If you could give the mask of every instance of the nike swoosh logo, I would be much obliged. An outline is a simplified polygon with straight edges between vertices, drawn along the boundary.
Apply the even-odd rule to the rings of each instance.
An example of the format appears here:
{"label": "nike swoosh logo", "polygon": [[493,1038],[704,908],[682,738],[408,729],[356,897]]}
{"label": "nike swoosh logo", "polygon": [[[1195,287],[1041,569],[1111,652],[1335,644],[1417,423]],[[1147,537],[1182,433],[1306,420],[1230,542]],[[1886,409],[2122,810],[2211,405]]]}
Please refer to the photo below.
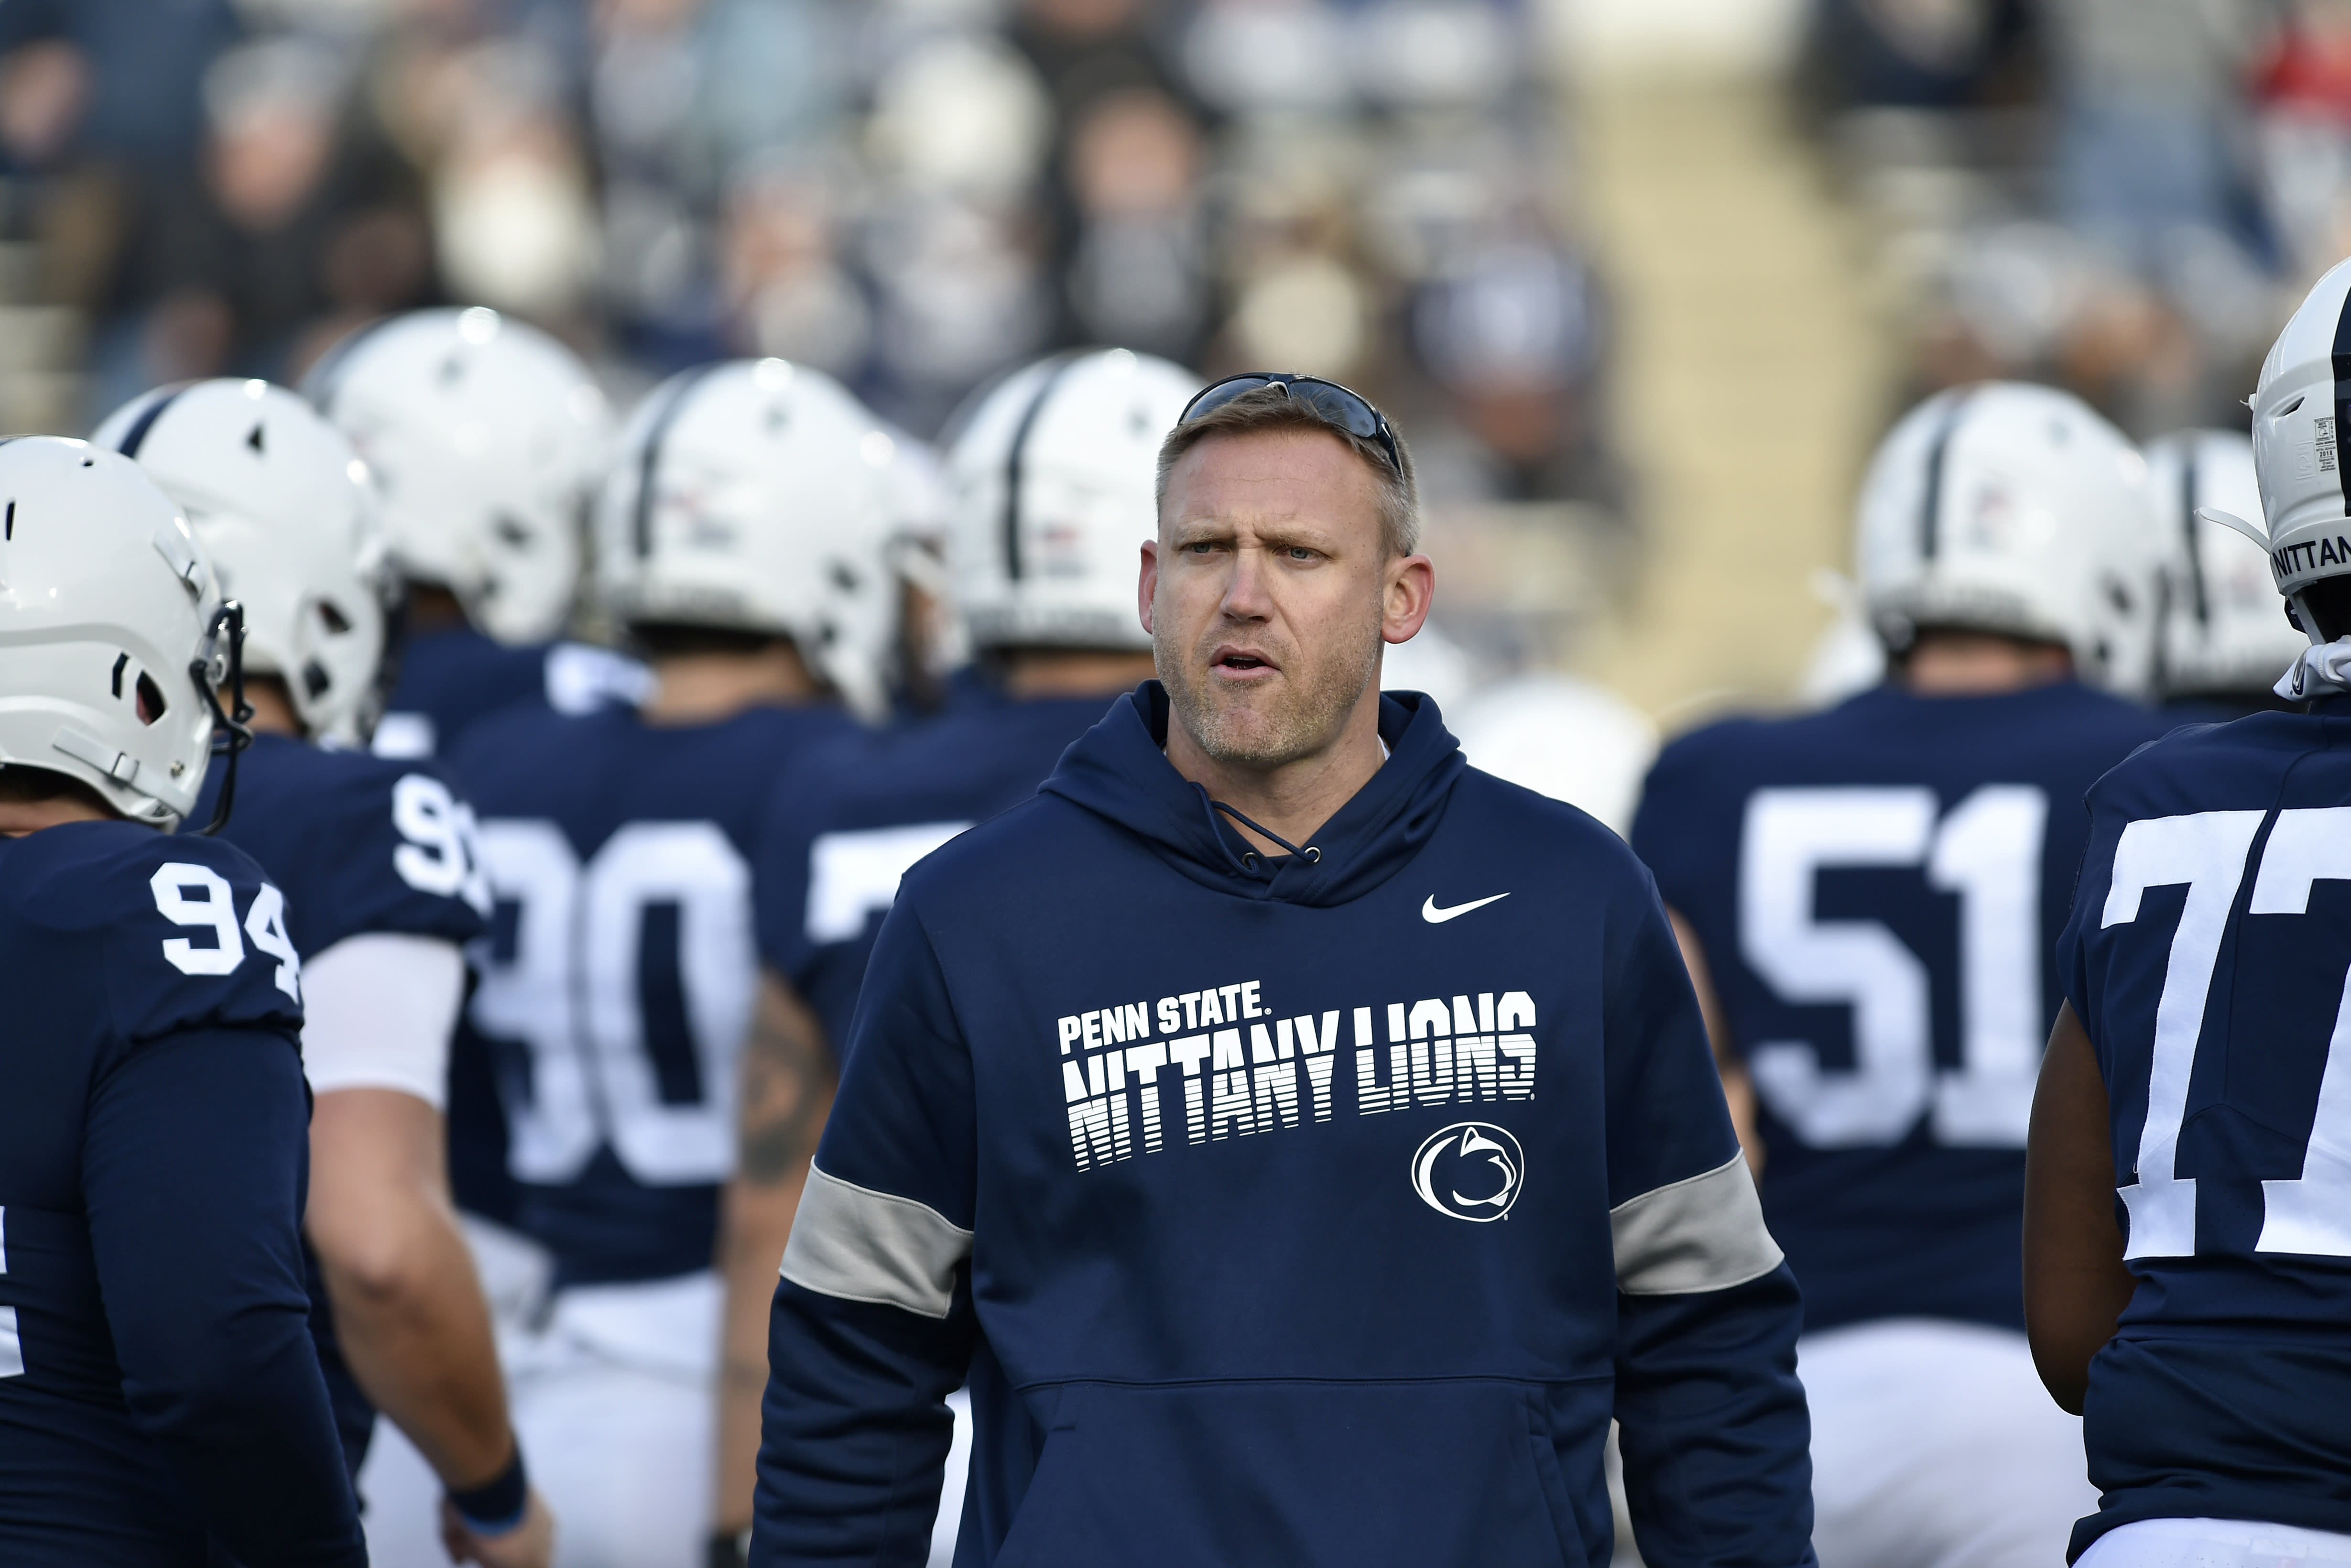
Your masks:
{"label": "nike swoosh logo", "polygon": [[1506,892],[1448,908],[1440,907],[1436,902],[1433,894],[1426,899],[1421,911],[1423,919],[1431,924],[1441,924],[1485,906],[1510,895]]}

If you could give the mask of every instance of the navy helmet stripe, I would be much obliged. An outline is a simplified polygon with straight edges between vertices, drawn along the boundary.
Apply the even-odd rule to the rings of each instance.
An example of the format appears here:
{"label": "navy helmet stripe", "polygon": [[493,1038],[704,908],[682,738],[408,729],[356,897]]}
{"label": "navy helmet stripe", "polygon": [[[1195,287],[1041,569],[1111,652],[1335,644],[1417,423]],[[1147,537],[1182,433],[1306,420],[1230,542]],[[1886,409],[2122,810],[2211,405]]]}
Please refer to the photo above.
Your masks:
{"label": "navy helmet stripe", "polygon": [[1964,415],[1970,393],[1959,392],[1952,393],[1928,455],[1920,517],[1920,553],[1922,559],[1932,560],[1938,551],[1943,504],[1944,475],[1948,452]]}
{"label": "navy helmet stripe", "polygon": [[188,382],[158,393],[124,434],[118,448],[121,455],[135,459],[141,447],[162,414],[180,396],[196,382]]}
{"label": "navy helmet stripe", "polygon": [[1007,579],[1017,582],[1025,576],[1021,540],[1021,507],[1025,450],[1047,402],[1061,379],[1077,361],[1078,355],[1061,358],[1047,373],[1021,415],[1008,453],[1002,526]]}
{"label": "navy helmet stripe", "polygon": [[2200,440],[2191,434],[2183,441],[2180,482],[2185,554],[2195,617],[2199,625],[2209,626],[2210,618],[2206,583],[2200,559],[2198,517],[2199,472],[2199,458]]}
{"label": "navy helmet stripe", "polygon": [[632,517],[632,546],[639,559],[651,555],[653,496],[660,455],[667,435],[696,386],[719,365],[716,362],[682,372],[670,398],[648,431],[639,462],[638,484]]}

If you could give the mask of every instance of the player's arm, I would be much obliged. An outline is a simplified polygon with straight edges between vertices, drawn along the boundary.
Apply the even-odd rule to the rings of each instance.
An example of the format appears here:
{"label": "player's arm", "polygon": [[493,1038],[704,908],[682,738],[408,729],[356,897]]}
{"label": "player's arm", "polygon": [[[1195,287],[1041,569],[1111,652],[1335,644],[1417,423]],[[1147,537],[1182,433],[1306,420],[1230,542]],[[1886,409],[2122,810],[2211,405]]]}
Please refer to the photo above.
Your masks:
{"label": "player's arm", "polygon": [[1629,1507],[1643,1558],[1656,1568],[1719,1568],[1731,1563],[1796,1568],[1813,1562],[1809,1417],[1793,1364],[1802,1305],[1793,1279],[1766,1228],[1751,1174],[1726,1113],[1697,1002],[1661,905],[1620,916],[1604,961],[1610,1204],[1618,1285],[1616,1410]]}
{"label": "player's arm", "polygon": [[309,1307],[299,1246],[308,1111],[298,1052],[287,1036],[264,1029],[221,1029],[171,1034],[139,1046],[94,1089],[83,1155],[83,1181],[96,1267],[131,1417],[156,1445],[214,1539],[247,1568],[364,1564],[365,1548],[308,1326]]}
{"label": "player's arm", "polygon": [[448,1192],[442,1097],[448,1042],[464,989],[464,958],[452,942],[381,933],[351,937],[319,955],[307,967],[305,1045],[317,1099],[311,1124],[312,1178],[305,1228],[318,1253],[342,1349],[362,1390],[421,1451],[473,1526],[452,1539],[473,1559],[507,1568],[547,1562],[552,1532],[543,1507],[524,1490],[486,1305]]}
{"label": "player's arm", "polygon": [[773,968],[762,968],[752,1029],[740,1058],[737,1172],[724,1192],[719,1262],[726,1291],[719,1397],[718,1461],[715,1518],[717,1534],[732,1538],[750,1528],[760,1427],[760,1400],[768,1381],[768,1320],[781,1260],[837,1085],[833,1059],[819,1019]]}
{"label": "player's arm", "polygon": [[2116,1217],[2116,1191],[2107,1094],[2092,1042],[2070,1001],[2061,1006],[2039,1075],[2028,1134],[2022,1265],[2026,1328],[2037,1370],[2056,1403],[2070,1413],[2081,1414],[2093,1357],[2112,1337],[2136,1282],[2124,1262],[2125,1239]]}
{"label": "player's arm", "polygon": [[974,1339],[968,1279],[977,1138],[969,1052],[957,1030],[943,977],[917,914],[903,896],[881,930],[842,1079],[799,1207],[772,1301],[751,1560],[754,1564],[854,1563],[873,1568],[918,1568],[926,1562],[953,1424],[945,1399],[965,1379]]}
{"label": "player's arm", "polygon": [[1696,994],[1726,1101],[1739,1140],[1755,1176],[1761,1178],[1766,1153],[1756,1124],[1757,1102],[1753,1080],[1739,1053],[1711,977],[1704,948],[1689,921],[1668,906],[1667,915],[1676,941]]}

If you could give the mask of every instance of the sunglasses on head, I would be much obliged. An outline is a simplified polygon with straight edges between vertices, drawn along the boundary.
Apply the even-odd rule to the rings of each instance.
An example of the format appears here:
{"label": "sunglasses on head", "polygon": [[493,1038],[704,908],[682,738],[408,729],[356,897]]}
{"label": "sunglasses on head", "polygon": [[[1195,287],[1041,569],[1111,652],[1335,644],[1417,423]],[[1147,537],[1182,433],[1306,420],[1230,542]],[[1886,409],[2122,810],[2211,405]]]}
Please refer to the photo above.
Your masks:
{"label": "sunglasses on head", "polygon": [[1287,396],[1305,404],[1327,423],[1378,445],[1393,472],[1401,479],[1404,472],[1400,451],[1392,428],[1383,413],[1361,395],[1337,382],[1316,377],[1283,372],[1252,372],[1228,377],[1204,389],[1188,402],[1176,423],[1180,425],[1194,422],[1242,395],[1267,386],[1277,387]]}

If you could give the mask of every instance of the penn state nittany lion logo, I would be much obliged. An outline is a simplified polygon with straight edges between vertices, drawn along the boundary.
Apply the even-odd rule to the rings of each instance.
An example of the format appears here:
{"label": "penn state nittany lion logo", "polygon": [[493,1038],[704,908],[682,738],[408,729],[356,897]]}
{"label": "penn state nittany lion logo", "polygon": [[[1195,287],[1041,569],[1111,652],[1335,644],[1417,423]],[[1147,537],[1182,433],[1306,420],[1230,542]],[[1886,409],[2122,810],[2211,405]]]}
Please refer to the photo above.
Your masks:
{"label": "penn state nittany lion logo", "polygon": [[1525,1160],[1519,1142],[1508,1131],[1491,1124],[1468,1122],[1452,1124],[1431,1135],[1416,1151],[1410,1168],[1415,1191],[1431,1207],[1452,1218],[1482,1224],[1505,1218],[1522,1188]]}

